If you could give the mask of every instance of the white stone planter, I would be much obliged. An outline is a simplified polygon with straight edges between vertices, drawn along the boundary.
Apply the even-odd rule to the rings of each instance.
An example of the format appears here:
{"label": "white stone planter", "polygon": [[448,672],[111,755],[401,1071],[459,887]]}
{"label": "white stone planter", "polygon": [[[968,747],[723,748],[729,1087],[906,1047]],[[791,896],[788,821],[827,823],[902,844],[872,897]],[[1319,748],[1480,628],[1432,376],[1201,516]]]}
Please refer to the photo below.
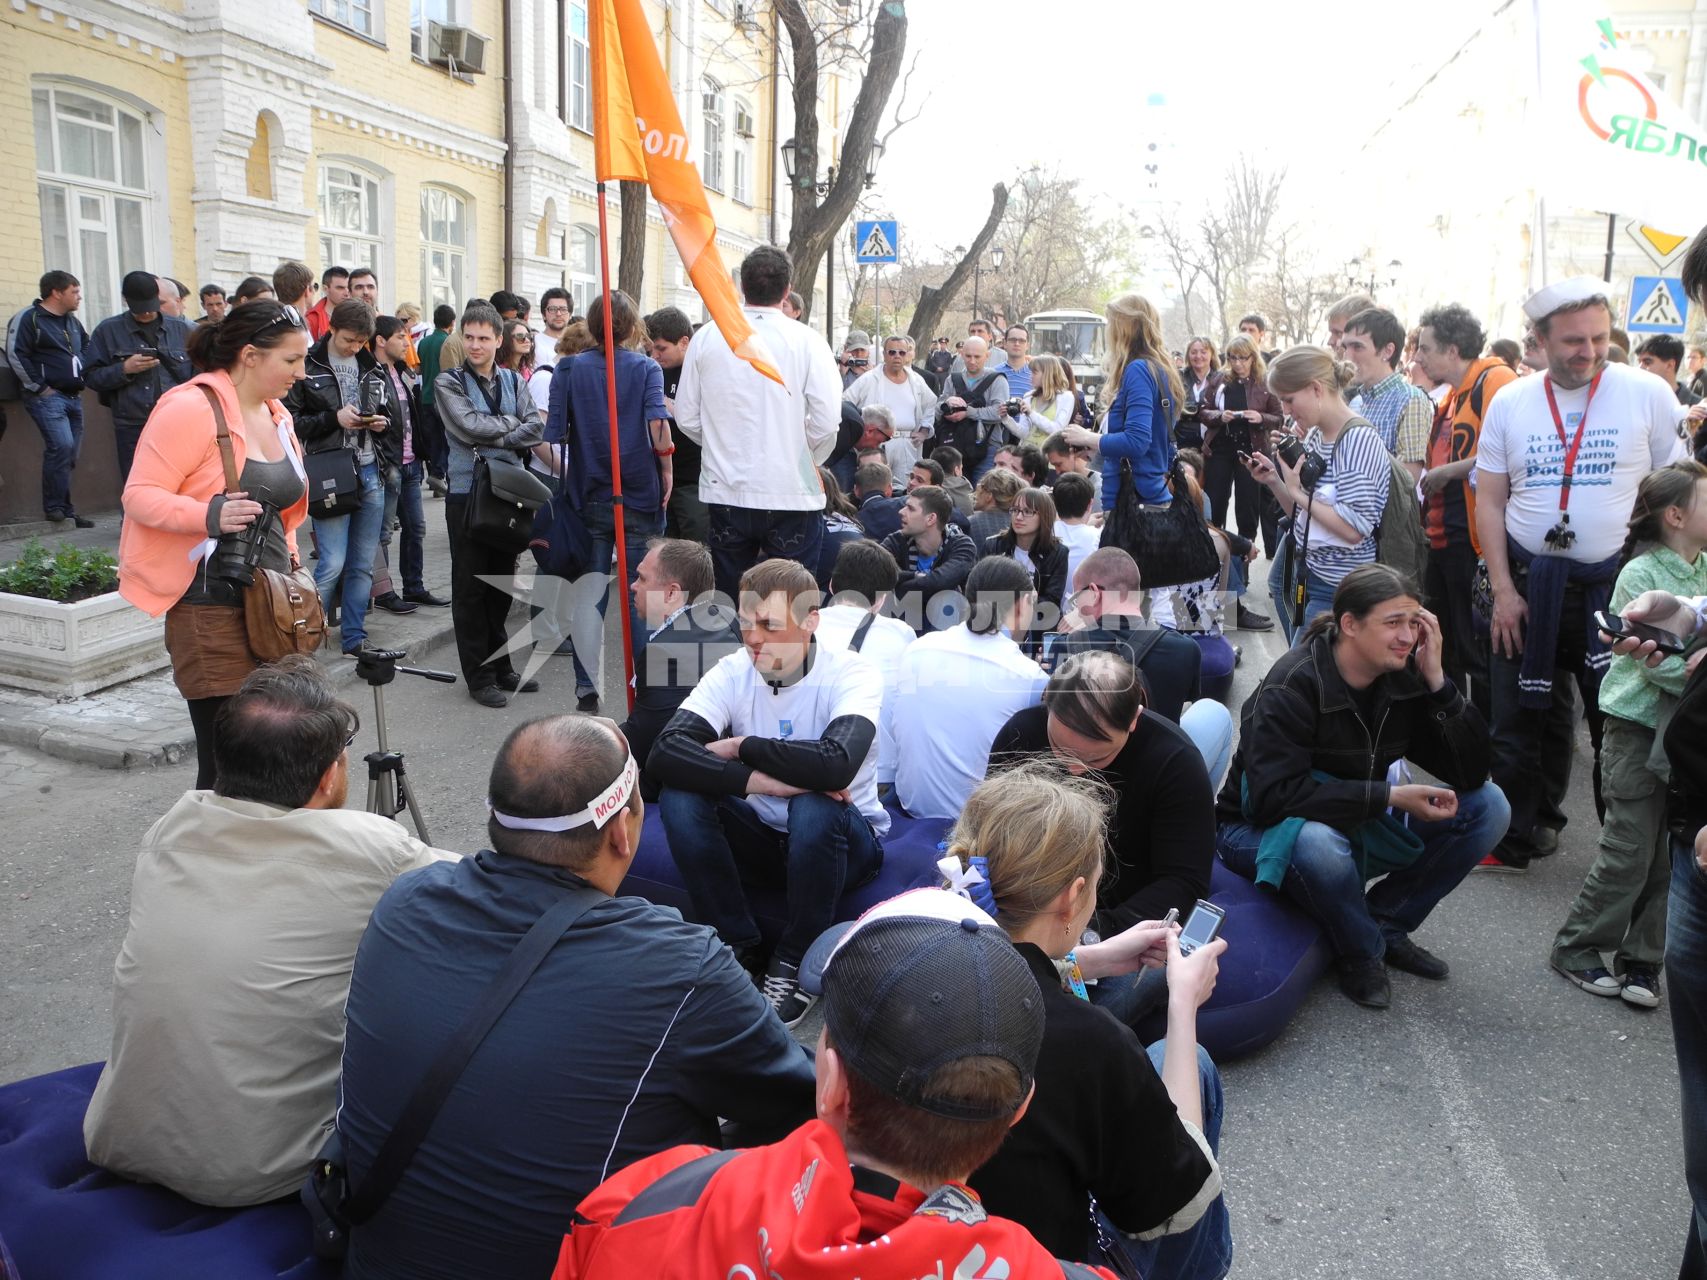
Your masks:
{"label": "white stone planter", "polygon": [[0,684],[55,695],[76,697],[159,670],[170,663],[164,647],[164,619],[151,618],[113,592],[70,604],[0,592]]}

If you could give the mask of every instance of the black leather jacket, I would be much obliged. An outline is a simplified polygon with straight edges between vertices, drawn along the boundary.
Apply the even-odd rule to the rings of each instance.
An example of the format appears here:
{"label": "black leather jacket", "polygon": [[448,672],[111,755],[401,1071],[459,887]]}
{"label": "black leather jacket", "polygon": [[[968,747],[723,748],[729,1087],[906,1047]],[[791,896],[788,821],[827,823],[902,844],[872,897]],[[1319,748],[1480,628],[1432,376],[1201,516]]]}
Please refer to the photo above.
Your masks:
{"label": "black leather jacket", "polygon": [[[306,452],[313,453],[342,448],[345,433],[336,418],[344,403],[336,375],[330,363],[328,349],[333,336],[329,333],[313,345],[305,358],[305,376],[293,385],[283,402],[293,418],[296,433]],[[365,347],[356,353],[359,382],[364,389],[371,388],[363,398],[378,406],[390,420],[384,431],[370,433],[377,456],[388,468],[400,465],[404,408],[399,404],[389,378]]]}

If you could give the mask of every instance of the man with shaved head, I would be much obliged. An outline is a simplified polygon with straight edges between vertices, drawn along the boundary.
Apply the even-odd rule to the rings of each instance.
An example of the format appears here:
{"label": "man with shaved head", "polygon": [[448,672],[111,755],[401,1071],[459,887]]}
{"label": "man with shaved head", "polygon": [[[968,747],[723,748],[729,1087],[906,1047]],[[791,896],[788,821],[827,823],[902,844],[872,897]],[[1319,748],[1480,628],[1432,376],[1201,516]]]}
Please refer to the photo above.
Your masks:
{"label": "man with shaved head", "polygon": [[344,1274],[352,1279],[435,1275],[478,1278],[549,1274],[576,1204],[608,1174],[676,1144],[719,1142],[719,1116],[755,1125],[755,1141],[778,1136],[814,1113],[813,1065],[714,931],[638,898],[614,896],[631,866],[644,815],[636,762],[618,728],[607,719],[568,715],[530,721],[513,730],[500,749],[488,782],[487,850],[401,878],[380,901],[356,957],[349,998],[339,1128],[351,1184],[359,1190],[420,1080],[467,1024],[494,1003],[491,992],[529,931],[539,924],[551,947],[467,1061],[413,1157],[377,1213],[352,1229]]}
{"label": "man with shaved head", "polygon": [[995,460],[991,437],[998,434],[997,425],[1009,396],[1009,386],[1005,372],[986,365],[990,358],[990,347],[984,337],[968,336],[961,348],[963,367],[952,373],[946,381],[938,405],[934,436],[936,443],[951,445],[959,452],[967,475],[974,485],[993,468]]}

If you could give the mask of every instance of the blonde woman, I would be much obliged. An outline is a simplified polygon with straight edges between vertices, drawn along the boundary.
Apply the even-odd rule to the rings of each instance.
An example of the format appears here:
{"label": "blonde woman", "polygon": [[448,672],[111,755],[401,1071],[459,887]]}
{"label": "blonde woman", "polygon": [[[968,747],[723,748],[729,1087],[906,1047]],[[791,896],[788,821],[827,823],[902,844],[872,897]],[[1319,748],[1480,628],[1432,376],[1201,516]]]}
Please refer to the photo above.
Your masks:
{"label": "blonde woman", "polygon": [[1182,373],[1183,398],[1179,425],[1176,429],[1176,439],[1182,447],[1199,447],[1203,441],[1202,408],[1207,407],[1213,394],[1221,366],[1214,342],[1206,336],[1195,336],[1190,339],[1186,351],[1186,366]]}
{"label": "blonde woman", "polygon": [[973,495],[973,512],[969,520],[969,528],[975,547],[981,547],[985,540],[1008,529],[1011,525],[1011,509],[1027,484],[1020,476],[1003,468],[998,468],[989,472],[977,482]]}
{"label": "blonde woman", "polygon": [[1116,389],[1100,434],[1081,427],[1067,427],[1064,432],[1068,445],[1088,448],[1100,455],[1103,481],[1100,499],[1105,510],[1113,506],[1118,495],[1121,461],[1130,461],[1138,499],[1144,504],[1166,504],[1169,500],[1167,476],[1173,452],[1172,429],[1184,399],[1182,383],[1162,339],[1160,319],[1152,303],[1136,293],[1117,296],[1107,307],[1107,348],[1104,387]]}
{"label": "blonde woman", "polygon": [[1004,424],[1021,442],[1040,448],[1054,432],[1071,424],[1076,403],[1070,367],[1058,356],[1045,354],[1032,358],[1030,365],[1033,381],[1032,389],[1025,401],[1025,410],[1018,419],[1005,419]]}
{"label": "blonde woman", "polygon": [[[1225,1275],[1231,1259],[1231,1240],[1215,1152],[1221,1125],[1221,1085],[1213,1062],[1196,1046],[1196,1011],[1214,988],[1223,939],[1182,958],[1175,925],[1143,921],[1105,941],[1078,945],[1096,906],[1113,795],[1105,783],[1071,773],[1054,761],[1034,758],[990,777],[971,794],[949,839],[941,868],[950,885],[995,919],[1034,972],[1044,999],[1045,1027],[1033,1102],[996,1154],[970,1180],[989,1211],[1021,1222],[1059,1258],[1109,1265],[1121,1273],[1204,1279]],[[1148,1051],[1126,1025],[1085,998],[1084,981],[1148,968],[1165,968],[1168,991],[1167,1036]]]}

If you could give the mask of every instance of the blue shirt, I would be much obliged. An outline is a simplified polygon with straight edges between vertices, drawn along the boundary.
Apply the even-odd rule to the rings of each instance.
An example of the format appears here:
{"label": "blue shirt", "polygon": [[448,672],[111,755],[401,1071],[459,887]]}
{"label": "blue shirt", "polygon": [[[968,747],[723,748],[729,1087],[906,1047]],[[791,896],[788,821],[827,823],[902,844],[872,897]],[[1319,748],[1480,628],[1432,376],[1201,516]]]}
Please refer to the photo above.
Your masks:
{"label": "blue shirt", "polygon": [[[553,372],[544,440],[555,445],[568,438],[569,476],[579,481],[581,501],[609,503],[612,498],[610,432],[604,352],[596,349],[557,362]],[[662,485],[648,423],[668,416],[664,401],[662,370],[653,358],[619,347],[615,361],[621,468],[625,505],[632,510],[658,514],[663,508]]]}
{"label": "blue shirt", "polygon": [[1171,419],[1180,409],[1161,393],[1148,362],[1132,359],[1123,371],[1120,387],[1106,417],[1101,445],[1102,479],[1101,497],[1103,509],[1112,508],[1118,495],[1121,460],[1130,459],[1138,500],[1147,504],[1168,503],[1167,475],[1174,451]]}

